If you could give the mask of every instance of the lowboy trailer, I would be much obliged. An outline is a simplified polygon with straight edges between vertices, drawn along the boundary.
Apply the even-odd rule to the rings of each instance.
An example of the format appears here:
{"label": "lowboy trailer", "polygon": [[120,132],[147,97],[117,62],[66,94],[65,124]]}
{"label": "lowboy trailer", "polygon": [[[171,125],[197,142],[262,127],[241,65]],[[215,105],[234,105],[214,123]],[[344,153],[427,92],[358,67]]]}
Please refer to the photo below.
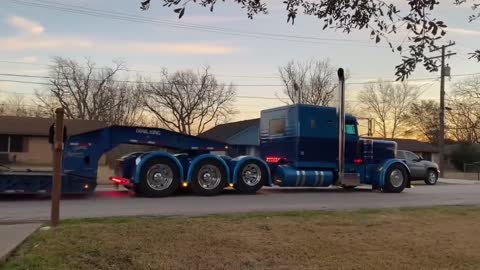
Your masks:
{"label": "lowboy trailer", "polygon": [[[250,156],[231,157],[214,153],[228,149],[227,144],[157,128],[112,126],[69,137],[65,146],[63,164],[62,193],[87,193],[95,191],[99,158],[106,152],[121,144],[131,144],[150,145],[173,150],[178,154],[173,154],[169,151],[154,151],[129,154],[119,159],[112,181],[135,191],[139,196],[161,197],[170,195],[181,186],[190,187],[194,193],[201,195],[214,195],[220,193],[225,187],[230,186],[242,193],[254,193],[264,186],[276,185],[282,187],[327,187],[333,185],[350,188],[364,184],[371,184],[373,189],[396,193],[401,192],[410,185],[410,171],[404,162],[395,158],[397,146],[395,142],[359,138],[356,117],[344,114],[344,83],[343,70],[339,70],[340,88],[340,103],[339,108],[297,104],[262,111],[260,119],[260,157]],[[0,172],[0,193],[23,192],[34,193],[51,191],[51,174],[47,172],[24,172],[4,170]]]}

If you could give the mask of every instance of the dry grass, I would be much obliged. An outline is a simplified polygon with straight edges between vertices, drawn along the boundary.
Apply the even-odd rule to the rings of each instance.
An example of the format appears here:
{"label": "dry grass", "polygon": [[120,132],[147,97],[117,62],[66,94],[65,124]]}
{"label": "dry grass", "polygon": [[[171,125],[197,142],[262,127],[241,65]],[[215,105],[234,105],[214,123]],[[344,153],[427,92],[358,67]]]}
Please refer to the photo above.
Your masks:
{"label": "dry grass", "polygon": [[480,207],[444,207],[442,208],[385,210],[346,212],[303,212],[272,214],[227,215],[186,218],[125,218],[72,221],[65,223],[57,230],[39,232],[29,239],[4,266],[4,269],[196,269],[388,269],[480,269]]}

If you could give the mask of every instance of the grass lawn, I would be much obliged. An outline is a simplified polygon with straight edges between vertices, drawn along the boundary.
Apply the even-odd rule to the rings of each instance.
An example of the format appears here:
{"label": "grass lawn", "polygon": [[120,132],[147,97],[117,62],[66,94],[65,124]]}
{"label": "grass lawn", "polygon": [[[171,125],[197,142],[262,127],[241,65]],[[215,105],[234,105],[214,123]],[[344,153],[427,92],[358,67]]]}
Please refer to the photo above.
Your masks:
{"label": "grass lawn", "polygon": [[58,229],[36,232],[0,269],[9,269],[192,269],[390,269],[480,269],[480,207],[441,207],[424,209],[369,210],[350,212],[306,212],[218,215],[201,217],[141,218],[124,218],[73,220],[65,222]]}

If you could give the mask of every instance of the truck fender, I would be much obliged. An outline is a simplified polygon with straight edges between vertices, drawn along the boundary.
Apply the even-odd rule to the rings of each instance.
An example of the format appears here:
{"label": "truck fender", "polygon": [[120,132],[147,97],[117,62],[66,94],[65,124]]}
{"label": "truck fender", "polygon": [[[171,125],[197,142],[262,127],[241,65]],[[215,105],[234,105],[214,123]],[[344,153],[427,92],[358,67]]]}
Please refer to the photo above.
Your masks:
{"label": "truck fender", "polygon": [[227,183],[230,183],[230,171],[229,167],[224,159],[219,157],[219,156],[211,154],[204,154],[197,156],[190,164],[190,165],[188,169],[187,178],[186,180],[189,184],[191,181],[193,176],[193,172],[196,165],[201,161],[205,159],[213,159],[217,160],[224,166],[226,173],[227,179]]}
{"label": "truck fender", "polygon": [[140,181],[140,175],[143,165],[149,160],[159,157],[164,157],[169,159],[174,162],[177,166],[179,170],[180,176],[180,180],[183,181],[184,177],[183,168],[181,164],[177,158],[171,154],[166,152],[150,152],[140,157],[142,158],[141,159],[138,165],[136,166],[135,171],[133,182],[135,183],[139,183]]}
{"label": "truck fender", "polygon": [[407,165],[401,160],[399,159],[389,159],[382,164],[378,167],[379,175],[378,173],[379,177],[378,182],[381,187],[383,187],[385,183],[385,175],[388,170],[391,166],[395,164],[399,164],[404,167],[407,173],[407,187],[410,187],[411,176],[411,172]]}
{"label": "truck fender", "polygon": [[267,172],[268,181],[267,183],[268,185],[272,185],[271,174],[270,169],[267,163],[263,160],[259,158],[251,156],[240,156],[234,159],[233,158],[234,163],[233,178],[232,176],[233,183],[237,183],[240,172],[240,167],[246,162],[250,160],[254,160],[260,162],[264,167],[264,168]]}

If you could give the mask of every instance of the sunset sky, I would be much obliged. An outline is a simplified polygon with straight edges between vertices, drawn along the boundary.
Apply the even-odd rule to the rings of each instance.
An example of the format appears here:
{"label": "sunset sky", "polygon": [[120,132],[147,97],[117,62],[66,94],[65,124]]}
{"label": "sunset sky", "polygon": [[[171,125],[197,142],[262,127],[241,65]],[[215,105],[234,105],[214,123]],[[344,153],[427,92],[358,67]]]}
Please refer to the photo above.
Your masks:
{"label": "sunset sky", "polygon": [[[274,99],[276,93],[282,92],[279,83],[277,68],[292,59],[303,60],[329,58],[335,66],[347,68],[351,74],[349,81],[358,83],[381,78],[388,80],[394,79],[394,66],[400,62],[400,54],[392,53],[384,43],[376,45],[365,32],[358,32],[347,35],[331,30],[322,31],[322,24],[315,18],[299,15],[294,26],[286,22],[286,14],[282,1],[268,1],[270,14],[257,16],[252,20],[247,18],[245,11],[231,1],[217,4],[212,14],[209,9],[190,4],[185,15],[180,21],[172,10],[162,7],[163,0],[154,0],[150,9],[146,11],[139,10],[140,0],[65,0],[56,2],[52,0],[2,0],[0,11],[0,73],[9,73],[39,76],[47,75],[48,65],[52,57],[59,56],[82,60],[87,57],[101,65],[111,64],[113,59],[125,61],[131,70],[135,70],[143,76],[154,79],[162,68],[167,68],[171,71],[182,69],[192,69],[208,65],[222,82],[238,84],[236,107],[241,113],[234,118],[237,120],[258,117],[261,109],[281,105],[280,101]],[[458,7],[442,0],[442,4],[435,12],[435,16],[445,21],[449,27],[448,39],[456,41],[457,45],[450,49],[459,54],[448,61],[452,68],[452,74],[467,74],[480,72],[480,64],[468,59],[467,53],[480,48],[480,22],[468,23],[467,17],[471,12],[468,5]],[[16,92],[28,95],[45,86],[0,81],[0,93]],[[427,90],[422,98],[438,98],[439,86],[438,80],[422,81]],[[348,85],[347,99],[353,102],[362,84]],[[438,77],[419,68],[411,79]],[[0,80],[19,80],[45,82],[43,79],[0,76]],[[122,78],[134,78],[136,73],[122,73]],[[393,39],[402,41],[406,34],[402,33]],[[268,97],[273,99],[252,99],[246,96]],[[404,8],[406,1],[392,0]],[[310,37],[293,40],[290,36]],[[121,15],[112,12],[122,13],[122,20],[114,19]],[[102,12],[111,12],[106,17]],[[452,82],[461,77],[453,77]]]}

